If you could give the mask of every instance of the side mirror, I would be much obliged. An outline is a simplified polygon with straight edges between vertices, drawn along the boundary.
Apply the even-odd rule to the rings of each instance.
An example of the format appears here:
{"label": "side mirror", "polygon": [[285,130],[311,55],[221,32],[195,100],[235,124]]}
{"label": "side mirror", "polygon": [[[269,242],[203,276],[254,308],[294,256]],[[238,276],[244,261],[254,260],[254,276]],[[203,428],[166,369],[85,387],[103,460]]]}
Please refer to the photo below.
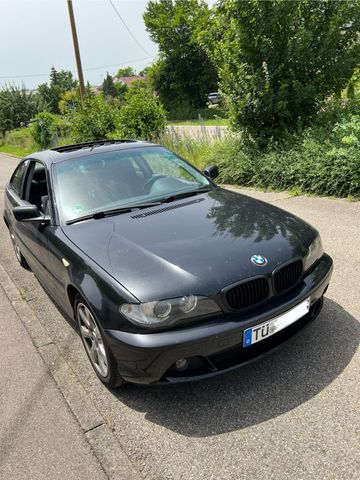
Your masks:
{"label": "side mirror", "polygon": [[214,180],[219,174],[219,170],[217,166],[215,165],[210,165],[204,168],[203,172],[210,180]]}
{"label": "side mirror", "polygon": [[46,215],[41,214],[37,206],[35,205],[27,205],[25,206],[18,206],[13,208],[13,213],[16,220],[20,222],[41,223],[49,223],[51,217]]}

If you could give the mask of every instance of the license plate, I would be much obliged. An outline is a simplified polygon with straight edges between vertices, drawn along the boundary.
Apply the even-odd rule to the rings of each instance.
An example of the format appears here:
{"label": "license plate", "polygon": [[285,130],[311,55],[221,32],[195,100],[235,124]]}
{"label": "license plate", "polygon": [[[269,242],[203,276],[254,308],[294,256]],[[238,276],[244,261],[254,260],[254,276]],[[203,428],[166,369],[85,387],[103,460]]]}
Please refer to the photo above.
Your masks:
{"label": "license plate", "polygon": [[266,322],[244,330],[243,339],[243,347],[248,347],[267,338],[285,328],[301,318],[309,312],[310,304],[310,297],[285,313]]}

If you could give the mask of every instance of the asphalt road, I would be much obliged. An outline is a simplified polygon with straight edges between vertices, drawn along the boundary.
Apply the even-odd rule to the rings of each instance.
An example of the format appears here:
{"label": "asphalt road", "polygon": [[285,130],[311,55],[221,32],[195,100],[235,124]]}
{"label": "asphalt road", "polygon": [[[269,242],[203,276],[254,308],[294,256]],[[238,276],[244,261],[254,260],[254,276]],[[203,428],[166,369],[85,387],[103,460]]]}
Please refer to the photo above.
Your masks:
{"label": "asphalt road", "polygon": [[[91,399],[106,419],[126,453],[147,479],[155,480],[209,480],[330,479],[343,480],[358,479],[360,475],[359,432],[360,420],[359,345],[360,329],[360,204],[325,198],[289,197],[285,194],[248,192],[252,196],[260,197],[302,217],[320,230],[325,249],[334,259],[335,267],[333,278],[321,315],[307,330],[266,358],[227,375],[199,383],[169,387],[140,387],[129,385],[117,391],[110,391],[100,384],[88,363],[79,338],[69,322],[64,319],[46,295],[33,275],[17,266],[5,226],[0,226],[1,263],[20,290],[79,379]],[[14,158],[0,156],[0,185],[2,189],[16,163]],[[2,191],[0,205],[2,211]]]}

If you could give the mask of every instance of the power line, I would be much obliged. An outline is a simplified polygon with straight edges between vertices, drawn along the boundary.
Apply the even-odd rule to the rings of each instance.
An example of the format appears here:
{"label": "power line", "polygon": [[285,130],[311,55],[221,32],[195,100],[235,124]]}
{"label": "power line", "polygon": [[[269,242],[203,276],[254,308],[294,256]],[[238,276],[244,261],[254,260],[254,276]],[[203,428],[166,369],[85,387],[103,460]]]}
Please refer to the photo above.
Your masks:
{"label": "power line", "polygon": [[[125,62],[108,65],[98,66],[100,67],[94,67],[84,68],[83,71],[90,71],[121,66],[139,62],[146,60],[154,59],[156,55],[151,55],[141,44],[131,31],[111,0],[109,1],[116,14],[130,35],[140,48],[144,51],[147,56],[143,58],[135,60],[130,60]],[[49,73],[40,73],[36,74],[12,75],[0,75],[0,79],[6,79],[10,80],[15,79],[30,78],[41,77],[45,77],[49,76]],[[77,72],[74,70],[69,70],[73,73]]]}
{"label": "power line", "polygon": [[17,76],[10,75],[4,76],[0,76],[1,79],[10,79],[25,78],[36,77],[45,76],[49,76],[49,72],[47,73],[32,74],[16,75]]}
{"label": "power line", "polygon": [[[125,62],[95,67],[91,67],[83,69],[85,71],[99,70],[102,69],[116,67],[125,65],[129,65],[129,64],[151,59],[156,58],[153,56],[149,56],[140,59],[134,60],[130,60]],[[32,74],[16,75],[12,75],[0,76],[0,79],[8,79],[27,78],[36,77],[49,76],[49,72],[47,73]],[[75,73],[75,71],[73,70],[69,70],[73,73]]]}
{"label": "power line", "polygon": [[102,67],[91,67],[83,70],[87,71],[96,70],[104,68],[108,68],[126,65],[133,63],[135,63],[146,60],[154,59],[156,57],[154,56],[148,56],[137,60],[133,60],[121,63],[114,64],[101,66]]}
{"label": "power line", "polygon": [[109,0],[109,2],[116,13],[118,17],[130,35],[137,44],[144,52],[145,54],[150,55],[150,54],[141,44],[135,36],[131,31],[124,20],[123,19],[113,3],[112,0]]}

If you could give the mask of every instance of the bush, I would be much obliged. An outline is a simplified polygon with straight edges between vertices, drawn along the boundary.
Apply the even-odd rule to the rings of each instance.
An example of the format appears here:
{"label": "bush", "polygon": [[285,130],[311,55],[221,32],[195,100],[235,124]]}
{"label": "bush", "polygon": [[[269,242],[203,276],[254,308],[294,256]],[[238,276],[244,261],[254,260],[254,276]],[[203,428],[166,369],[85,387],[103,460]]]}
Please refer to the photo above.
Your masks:
{"label": "bush", "polygon": [[218,164],[220,171],[220,181],[224,183],[232,183],[241,185],[282,190],[296,189],[306,193],[344,197],[349,196],[360,198],[360,118],[358,114],[353,114],[352,107],[343,109],[342,118],[336,122],[323,124],[322,118],[303,131],[287,138],[286,143],[279,145],[273,145],[264,151],[244,143],[241,139],[234,139],[216,143],[207,158],[207,162]]}
{"label": "bush", "polygon": [[71,125],[71,135],[74,141],[82,142],[105,139],[115,128],[115,121],[119,114],[120,105],[116,102],[110,105],[101,94],[96,96],[87,98],[82,107],[80,106],[78,110],[68,115],[68,120]]}
{"label": "bush", "polygon": [[12,85],[8,85],[0,88],[0,134],[4,135],[11,130],[27,125],[32,116],[37,112],[39,107],[37,98],[32,93],[28,94],[25,89],[25,87],[19,87]]}
{"label": "bush", "polygon": [[169,133],[161,137],[161,143],[200,168],[212,163],[217,164],[220,171],[219,182],[267,189],[288,190],[319,195],[360,198],[360,112],[357,102],[339,102],[331,101],[312,125],[305,129],[287,137],[281,144],[272,142],[265,151],[256,144],[250,144],[240,137],[228,136],[224,139],[211,142],[205,138],[198,140],[179,136]]}
{"label": "bush", "polygon": [[41,112],[35,116],[34,123],[31,127],[30,131],[31,135],[34,140],[41,148],[45,148],[49,147],[52,141],[53,137],[53,129],[55,121],[55,115],[48,112]]}
{"label": "bush", "polygon": [[34,122],[30,129],[30,133],[36,144],[42,148],[47,148],[59,143],[63,138],[68,136],[70,131],[70,126],[65,119],[57,115],[47,112],[41,112],[35,116]]}
{"label": "bush", "polygon": [[145,90],[139,89],[138,92],[127,95],[127,104],[121,107],[119,115],[116,124],[116,128],[114,135],[119,138],[128,138],[151,139],[155,138],[165,131],[166,119],[165,112],[163,108],[153,96]]}

